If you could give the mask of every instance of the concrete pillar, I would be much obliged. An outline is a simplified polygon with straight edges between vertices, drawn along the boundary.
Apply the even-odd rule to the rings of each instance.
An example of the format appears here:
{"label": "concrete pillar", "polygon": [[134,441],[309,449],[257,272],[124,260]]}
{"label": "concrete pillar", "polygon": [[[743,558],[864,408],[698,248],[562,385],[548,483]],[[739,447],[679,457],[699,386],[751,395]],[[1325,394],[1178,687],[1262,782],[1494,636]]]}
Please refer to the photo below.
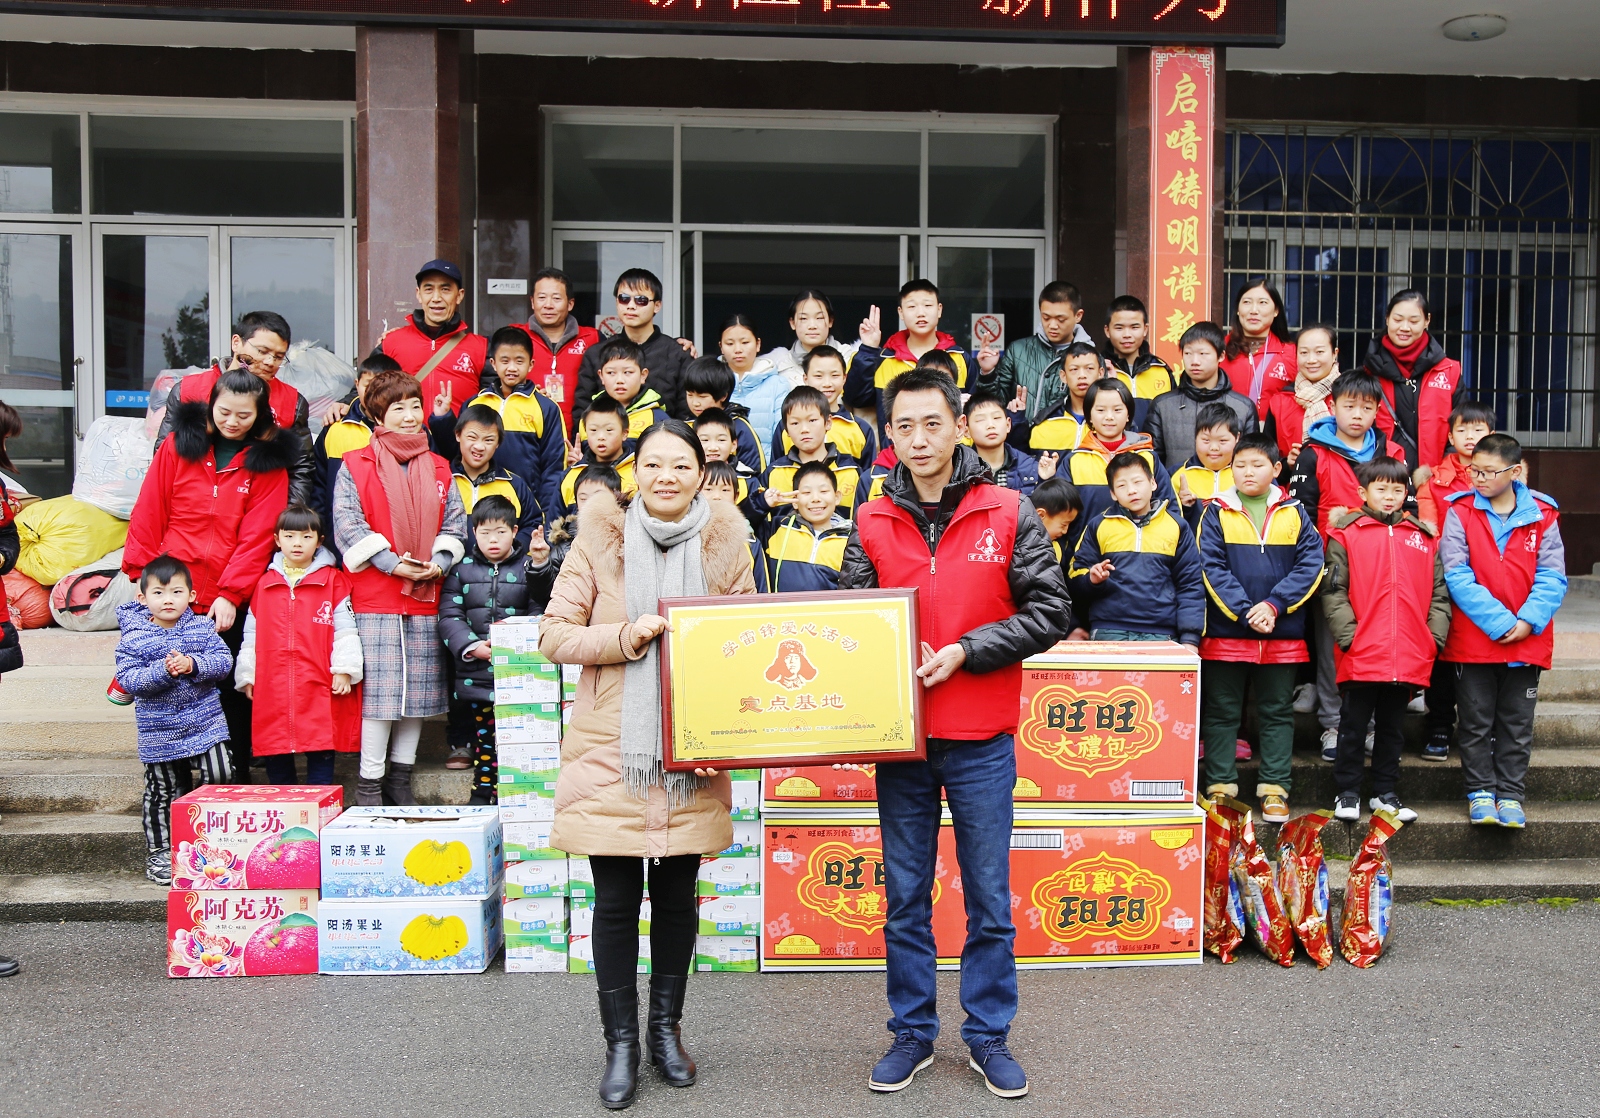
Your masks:
{"label": "concrete pillar", "polygon": [[436,257],[455,261],[468,277],[469,304],[463,308],[470,323],[472,173],[470,85],[463,99],[464,82],[472,71],[471,33],[432,28],[358,27],[356,45],[357,352],[369,351],[386,328],[400,325],[415,305],[415,273],[421,264]]}

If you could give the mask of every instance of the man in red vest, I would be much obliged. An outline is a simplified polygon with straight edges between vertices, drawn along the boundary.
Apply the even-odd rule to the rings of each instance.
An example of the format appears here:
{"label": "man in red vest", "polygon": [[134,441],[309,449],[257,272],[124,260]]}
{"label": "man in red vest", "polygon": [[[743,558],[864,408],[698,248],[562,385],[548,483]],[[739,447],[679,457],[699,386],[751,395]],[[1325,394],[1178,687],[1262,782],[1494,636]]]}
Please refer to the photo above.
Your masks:
{"label": "man in red vest", "polygon": [[562,270],[547,267],[534,275],[530,297],[531,315],[526,325],[519,327],[528,333],[533,346],[533,365],[529,380],[560,408],[570,438],[574,429],[572,409],[584,353],[600,341],[598,331],[591,327],[582,326],[572,314],[576,301],[571,292],[571,280]]}
{"label": "man in red vest", "polygon": [[487,358],[487,339],[470,331],[460,314],[466,294],[461,270],[452,262],[436,259],[425,263],[416,275],[418,307],[402,326],[386,332],[377,347],[400,364],[405,372],[421,380],[425,400],[431,403],[447,390],[454,414],[479,391],[481,374]]}
{"label": "man in red vest", "polygon": [[[252,311],[241,317],[230,340],[231,356],[226,370],[245,368],[268,383],[270,403],[277,426],[292,430],[299,440],[300,450],[290,470],[290,503],[310,504],[316,474],[312,453],[313,441],[308,428],[308,401],[293,387],[278,377],[291,343],[290,326],[281,315],[268,311]],[[179,403],[209,403],[213,388],[224,369],[220,363],[214,363],[209,370],[182,377],[170,388],[155,444],[158,448],[173,429]]]}
{"label": "man in red vest", "polygon": [[877,777],[887,896],[886,959],[893,1045],[870,1075],[873,1091],[899,1091],[929,1062],[940,1026],[935,1003],[936,953],[930,924],[942,790],[951,812],[968,919],[961,969],[962,1035],[972,1054],[969,1063],[997,1096],[1016,1097],[1028,1093],[1027,1077],[1006,1046],[1018,1002],[1009,865],[1016,767],[1013,737],[1019,720],[1022,659],[1054,646],[1073,627],[1065,581],[1041,521],[1015,491],[998,485],[974,449],[959,443],[966,430],[957,385],[943,372],[915,368],[886,385],[883,412],[899,463],[885,481],[882,496],[863,505],[843,558],[841,588],[917,587],[928,760],[879,765]]}

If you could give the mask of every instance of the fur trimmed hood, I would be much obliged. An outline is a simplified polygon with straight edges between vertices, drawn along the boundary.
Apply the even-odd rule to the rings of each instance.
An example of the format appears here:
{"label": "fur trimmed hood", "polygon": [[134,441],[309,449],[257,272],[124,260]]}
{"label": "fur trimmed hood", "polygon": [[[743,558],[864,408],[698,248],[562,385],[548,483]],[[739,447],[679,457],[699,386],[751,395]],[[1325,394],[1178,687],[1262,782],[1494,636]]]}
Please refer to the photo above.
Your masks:
{"label": "fur trimmed hood", "polygon": [[[248,440],[244,448],[242,463],[244,469],[260,474],[290,469],[300,457],[299,440],[294,431],[274,426],[269,429],[267,437]],[[173,432],[174,448],[179,457],[192,462],[202,459],[216,436],[209,430],[206,404],[195,402],[177,404]]]}

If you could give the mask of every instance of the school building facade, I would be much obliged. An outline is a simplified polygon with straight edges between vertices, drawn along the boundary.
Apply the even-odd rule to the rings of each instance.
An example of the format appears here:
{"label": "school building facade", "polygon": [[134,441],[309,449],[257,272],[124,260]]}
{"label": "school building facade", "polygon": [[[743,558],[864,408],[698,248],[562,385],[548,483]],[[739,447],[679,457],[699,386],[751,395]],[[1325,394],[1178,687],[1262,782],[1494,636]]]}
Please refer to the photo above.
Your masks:
{"label": "school building facade", "polygon": [[1571,570],[1585,573],[1600,556],[1600,417],[1596,417],[1596,164],[1600,122],[1600,7],[1571,0],[1488,0],[1503,19],[1456,0],[1175,0],[575,0],[555,19],[546,0],[327,0],[229,0],[214,4],[0,0],[0,397],[22,408],[28,430],[10,446],[26,485],[46,496],[68,491],[75,443],[97,415],[139,413],[156,374],[225,352],[232,316],[262,306],[285,313],[297,334],[352,360],[410,311],[415,266],[435,255],[459,260],[469,280],[469,318],[481,333],[526,317],[530,274],[552,264],[574,276],[582,321],[610,312],[610,280],[625,267],[648,266],[665,280],[663,327],[707,345],[728,313],[751,313],[769,346],[787,343],[787,300],[804,284],[832,294],[840,338],[911,275],[940,283],[949,331],[966,345],[979,315],[1018,337],[1034,330],[1034,293],[1058,276],[1082,289],[1093,335],[1112,296],[1131,290],[1157,306],[1156,325],[1210,315],[1224,322],[1239,283],[1266,274],[1285,295],[1289,323],[1333,322],[1347,367],[1360,362],[1390,293],[1412,285],[1430,292],[1436,332],[1510,430],[1534,448],[1534,482],[1562,501]]}

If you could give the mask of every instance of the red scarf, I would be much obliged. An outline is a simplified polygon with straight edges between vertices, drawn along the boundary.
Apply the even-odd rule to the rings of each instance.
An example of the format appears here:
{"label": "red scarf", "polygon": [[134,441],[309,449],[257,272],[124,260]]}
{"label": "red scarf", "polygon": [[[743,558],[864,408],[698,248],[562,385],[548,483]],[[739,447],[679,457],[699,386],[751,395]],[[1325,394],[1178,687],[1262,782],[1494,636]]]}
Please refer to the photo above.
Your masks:
{"label": "red scarf", "polygon": [[1386,334],[1382,340],[1383,346],[1396,361],[1405,379],[1412,379],[1414,364],[1426,348],[1430,340],[1430,336],[1426,332],[1405,349],[1400,349]]}
{"label": "red scarf", "polygon": [[[406,434],[379,426],[373,432],[372,446],[380,480],[389,506],[392,534],[391,547],[400,556],[408,555],[425,564],[431,561],[433,545],[442,522],[443,511],[433,470],[427,467],[428,439],[425,433]],[[433,601],[438,591],[438,582],[418,583],[403,580],[403,594],[420,601]],[[416,463],[408,470],[405,463]]]}

